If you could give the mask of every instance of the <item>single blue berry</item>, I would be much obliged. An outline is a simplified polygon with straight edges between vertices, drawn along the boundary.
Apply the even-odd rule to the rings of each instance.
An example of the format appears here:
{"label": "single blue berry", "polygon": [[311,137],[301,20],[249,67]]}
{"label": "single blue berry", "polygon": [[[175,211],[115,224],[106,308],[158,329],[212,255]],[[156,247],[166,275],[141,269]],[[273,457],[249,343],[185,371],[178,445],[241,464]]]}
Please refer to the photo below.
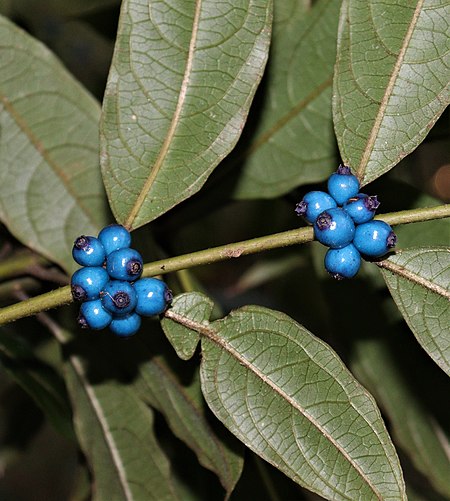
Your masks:
{"label": "single blue berry", "polygon": [[71,279],[71,290],[74,300],[79,301],[86,301],[100,298],[100,293],[109,280],[109,276],[105,269],[101,267],[84,267],[74,272]]}
{"label": "single blue berry", "polygon": [[337,207],[335,200],[327,193],[320,191],[311,191],[304,196],[301,202],[296,205],[295,211],[299,216],[303,216],[309,223],[314,224],[319,214],[328,209]]}
{"label": "single blue berry", "polygon": [[341,207],[348,199],[354,197],[358,194],[360,186],[358,179],[352,174],[349,167],[341,165],[337,170],[337,172],[331,175],[328,180],[328,192]]}
{"label": "single blue berry", "polygon": [[102,243],[104,247],[106,254],[107,255],[114,251],[118,250],[118,249],[130,247],[131,243],[131,236],[128,230],[122,226],[117,224],[112,224],[102,229],[99,234],[98,238]]}
{"label": "single blue berry", "polygon": [[101,299],[95,299],[97,300],[88,301],[84,302],[81,306],[79,315],[78,320],[79,325],[83,328],[88,328],[98,330],[108,327],[112,320],[113,319],[112,314],[103,308]]}
{"label": "single blue berry", "polygon": [[110,277],[117,280],[136,281],[142,273],[143,265],[143,261],[139,252],[130,248],[124,248],[112,252],[107,256],[106,269]]}
{"label": "single blue berry", "polygon": [[88,236],[82,235],[75,240],[72,250],[73,259],[82,266],[102,266],[106,256],[104,248],[100,240],[92,236]]}
{"label": "single blue berry", "polygon": [[359,252],[353,244],[351,244],[339,249],[328,249],[324,259],[325,269],[336,279],[340,280],[346,278],[352,278],[358,273],[361,262],[361,257]]}
{"label": "single blue berry", "polygon": [[141,323],[141,316],[134,312],[129,314],[122,317],[118,317],[114,318],[109,326],[110,330],[116,335],[120,337],[128,337],[133,335],[139,330]]}
{"label": "single blue berry", "polygon": [[137,301],[136,293],[132,284],[126,281],[110,280],[104,287],[100,294],[102,301],[103,307],[114,315],[124,315],[133,311],[136,305]]}
{"label": "single blue berry", "polygon": [[380,220],[374,220],[357,226],[353,243],[360,253],[368,257],[380,257],[387,253],[391,249],[396,245],[397,238],[390,225]]}
{"label": "single blue berry", "polygon": [[137,302],[135,311],[141,315],[146,316],[159,315],[165,311],[172,300],[172,293],[165,283],[163,281],[153,278],[142,278],[135,282],[134,285],[137,297]]}
{"label": "single blue berry", "polygon": [[381,203],[377,200],[377,196],[370,196],[360,193],[353,197],[347,200],[343,207],[352,218],[355,224],[362,224],[367,222],[373,219],[374,215],[380,204]]}
{"label": "single blue berry", "polygon": [[328,247],[335,248],[342,248],[352,242],[355,232],[355,226],[353,221],[344,209],[340,208],[332,208],[323,212],[318,216],[314,225],[314,233],[317,240]]}

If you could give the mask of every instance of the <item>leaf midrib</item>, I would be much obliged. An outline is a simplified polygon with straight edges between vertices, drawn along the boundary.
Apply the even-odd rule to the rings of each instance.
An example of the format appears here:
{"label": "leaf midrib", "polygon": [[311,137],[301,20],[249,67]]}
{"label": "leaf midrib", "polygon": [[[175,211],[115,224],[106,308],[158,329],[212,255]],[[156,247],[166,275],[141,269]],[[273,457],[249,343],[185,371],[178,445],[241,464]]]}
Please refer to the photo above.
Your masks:
{"label": "leaf midrib", "polygon": [[364,178],[366,169],[374,148],[382,122],[384,118],[386,109],[394,88],[402,66],[403,61],[415,28],[425,0],[419,0],[414,11],[410,24],[404,38],[404,40],[399,52],[390,78],[379,107],[371,132],[365,147],[363,153],[360,163],[355,172],[360,180]]}
{"label": "leaf midrib", "polygon": [[200,13],[202,4],[202,0],[196,0],[191,37],[187,56],[185,69],[176,107],[173,115],[171,123],[157,158],[152,168],[149,176],[146,180],[137,198],[130,211],[129,215],[124,224],[125,227],[131,230],[134,222],[142,207],[165,160],[166,156],[179,123],[179,119],[184,105],[191,75],[194,55],[199,27]]}

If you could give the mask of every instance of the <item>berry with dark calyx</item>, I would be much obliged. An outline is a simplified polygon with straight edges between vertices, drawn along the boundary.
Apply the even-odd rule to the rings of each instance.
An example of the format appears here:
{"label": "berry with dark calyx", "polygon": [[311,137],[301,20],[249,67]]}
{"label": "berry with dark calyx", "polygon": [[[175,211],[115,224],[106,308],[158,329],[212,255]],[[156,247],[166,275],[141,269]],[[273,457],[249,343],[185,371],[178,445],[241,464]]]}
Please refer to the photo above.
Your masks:
{"label": "berry with dark calyx", "polygon": [[129,314],[122,317],[118,317],[114,318],[109,326],[110,330],[116,335],[120,337],[128,337],[136,334],[140,327],[141,323],[141,316],[135,312]]}
{"label": "berry with dark calyx", "polygon": [[373,219],[374,215],[380,204],[378,200],[376,195],[372,196],[367,195],[362,193],[358,193],[355,197],[350,198],[344,205],[343,207],[352,218],[355,224],[362,224],[369,221]]}
{"label": "berry with dark calyx", "polygon": [[135,311],[141,315],[148,316],[158,315],[164,312],[170,304],[172,300],[172,293],[165,283],[163,281],[153,278],[142,278],[135,282],[134,285],[137,297],[137,302]]}
{"label": "berry with dark calyx", "polygon": [[109,280],[109,276],[105,269],[99,266],[96,267],[84,267],[74,272],[71,279],[71,290],[74,301],[86,301],[100,298],[100,293]]}
{"label": "berry with dark calyx", "polygon": [[348,199],[356,196],[359,192],[360,184],[357,178],[351,172],[350,168],[344,165],[340,165],[337,170],[337,172],[331,175],[328,180],[328,192],[341,207]]}
{"label": "berry with dark calyx", "polygon": [[114,251],[124,248],[130,247],[131,243],[131,236],[128,230],[122,226],[117,224],[112,224],[102,229],[99,234],[98,239],[102,242],[107,256]]}
{"label": "berry with dark calyx", "polygon": [[359,252],[353,244],[351,244],[339,249],[329,249],[326,254],[324,260],[325,268],[332,277],[339,280],[353,277],[358,273],[361,262],[361,257]]}
{"label": "berry with dark calyx", "polygon": [[360,253],[365,256],[374,258],[382,256],[395,246],[397,238],[390,225],[380,220],[373,220],[371,221],[357,226],[353,243]]}
{"label": "berry with dark calyx", "polygon": [[75,240],[72,250],[73,259],[82,266],[102,266],[106,256],[104,248],[100,240],[95,237],[82,235]]}
{"label": "berry with dark calyx", "polygon": [[303,216],[309,223],[314,224],[319,214],[328,209],[337,207],[335,200],[327,193],[320,191],[311,191],[304,196],[301,202],[296,205],[295,211],[299,216]]}
{"label": "berry with dark calyx", "polygon": [[328,247],[335,248],[342,248],[352,242],[355,232],[355,224],[351,218],[343,208],[331,208],[321,213],[314,224],[314,233],[317,240]]}
{"label": "berry with dark calyx", "polygon": [[98,299],[84,302],[81,306],[78,318],[78,322],[81,328],[89,328],[95,330],[103,329],[109,326],[113,318],[112,314],[103,308],[101,299]]}
{"label": "berry with dark calyx", "polygon": [[141,276],[143,268],[143,261],[139,252],[130,248],[122,248],[111,253],[107,256],[106,269],[111,278],[118,280],[135,281]]}
{"label": "berry with dark calyx", "polygon": [[126,281],[110,280],[104,287],[100,294],[104,308],[114,315],[124,315],[133,311],[136,305],[137,301],[136,293],[132,284]]}

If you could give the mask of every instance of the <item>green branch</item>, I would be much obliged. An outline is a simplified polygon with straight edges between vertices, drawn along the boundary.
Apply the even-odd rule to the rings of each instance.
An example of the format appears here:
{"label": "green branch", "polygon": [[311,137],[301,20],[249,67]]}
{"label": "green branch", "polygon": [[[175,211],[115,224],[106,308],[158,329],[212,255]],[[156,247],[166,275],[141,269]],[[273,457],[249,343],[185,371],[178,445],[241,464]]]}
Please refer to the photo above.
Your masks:
{"label": "green branch", "polygon": [[[278,248],[309,242],[313,240],[313,231],[312,227],[307,227],[288,231],[199,251],[150,263],[144,266],[143,276],[147,277],[174,272],[180,270],[213,263]],[[72,299],[69,285],[4,308],[0,310],[0,325],[56,307],[71,303]],[[450,204],[440,206],[378,215],[375,219],[381,219],[393,226],[400,224],[419,222],[450,217]]]}

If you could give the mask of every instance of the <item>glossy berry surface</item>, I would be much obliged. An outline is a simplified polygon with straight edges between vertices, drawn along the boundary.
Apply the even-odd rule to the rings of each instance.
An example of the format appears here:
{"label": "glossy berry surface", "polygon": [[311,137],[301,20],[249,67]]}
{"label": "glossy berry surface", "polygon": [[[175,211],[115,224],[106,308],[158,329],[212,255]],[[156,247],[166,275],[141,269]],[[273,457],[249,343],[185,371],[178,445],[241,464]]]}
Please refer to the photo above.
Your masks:
{"label": "glossy berry surface", "polygon": [[111,313],[103,308],[101,299],[95,299],[97,300],[87,301],[82,304],[80,309],[80,313],[78,317],[78,321],[79,325],[83,328],[89,328],[94,330],[98,330],[103,329],[109,326],[113,318]]}
{"label": "glossy berry surface", "polygon": [[299,216],[303,216],[309,223],[314,224],[319,214],[328,209],[337,207],[336,201],[327,193],[320,191],[311,191],[304,196],[301,202],[296,205],[295,211]]}
{"label": "glossy berry surface", "polygon": [[360,186],[359,182],[356,176],[352,175],[349,167],[341,165],[337,170],[337,172],[331,175],[328,180],[328,191],[338,205],[342,205],[350,198],[354,197],[358,194]]}
{"label": "glossy berry surface", "polygon": [[381,220],[375,220],[362,224],[356,227],[355,235],[353,243],[360,253],[369,257],[380,257],[387,253],[391,249],[395,246],[397,238],[390,225]]}
{"label": "glossy berry surface", "polygon": [[131,243],[131,236],[128,230],[120,225],[114,224],[106,227],[101,230],[97,238],[101,241],[105,250],[106,255],[107,255],[114,251],[124,248],[130,247]]}
{"label": "glossy berry surface", "polygon": [[114,318],[109,326],[110,330],[116,335],[122,337],[128,337],[136,334],[140,327],[141,323],[141,316],[136,313],[132,313],[122,317]]}
{"label": "glossy berry surface", "polygon": [[158,315],[164,312],[172,300],[172,294],[170,290],[163,281],[153,278],[143,278],[135,282],[134,286],[137,297],[137,302],[135,311],[141,315],[148,316]]}
{"label": "glossy berry surface", "polygon": [[356,224],[362,224],[367,222],[373,219],[374,215],[380,204],[381,203],[377,200],[377,196],[370,196],[360,193],[351,198],[344,204],[344,208],[351,217]]}
{"label": "glossy berry surface", "polygon": [[324,259],[325,269],[336,279],[340,280],[346,278],[352,278],[358,273],[361,262],[361,257],[359,252],[353,244],[351,244],[339,249],[329,249],[326,254]]}
{"label": "glossy berry surface", "polygon": [[109,276],[105,269],[101,267],[84,267],[74,272],[71,279],[71,290],[74,300],[79,301],[84,301],[96,299],[100,298],[100,292],[109,280]]}
{"label": "glossy berry surface", "polygon": [[133,281],[138,279],[142,273],[143,265],[143,261],[139,252],[130,248],[122,248],[111,253],[107,256],[106,269],[110,277],[117,280]]}
{"label": "glossy berry surface", "polygon": [[333,208],[321,213],[314,224],[314,231],[315,237],[318,241],[327,246],[333,248],[342,248],[352,242],[355,232],[355,226],[353,221],[344,209],[340,208]]}
{"label": "glossy berry surface", "polygon": [[104,308],[114,315],[124,315],[133,311],[137,302],[137,297],[133,285],[126,281],[110,280],[104,287],[101,294],[102,303]]}
{"label": "glossy berry surface", "polygon": [[82,235],[75,240],[72,250],[73,259],[82,266],[102,266],[106,256],[104,248],[100,240],[92,236],[88,236]]}

